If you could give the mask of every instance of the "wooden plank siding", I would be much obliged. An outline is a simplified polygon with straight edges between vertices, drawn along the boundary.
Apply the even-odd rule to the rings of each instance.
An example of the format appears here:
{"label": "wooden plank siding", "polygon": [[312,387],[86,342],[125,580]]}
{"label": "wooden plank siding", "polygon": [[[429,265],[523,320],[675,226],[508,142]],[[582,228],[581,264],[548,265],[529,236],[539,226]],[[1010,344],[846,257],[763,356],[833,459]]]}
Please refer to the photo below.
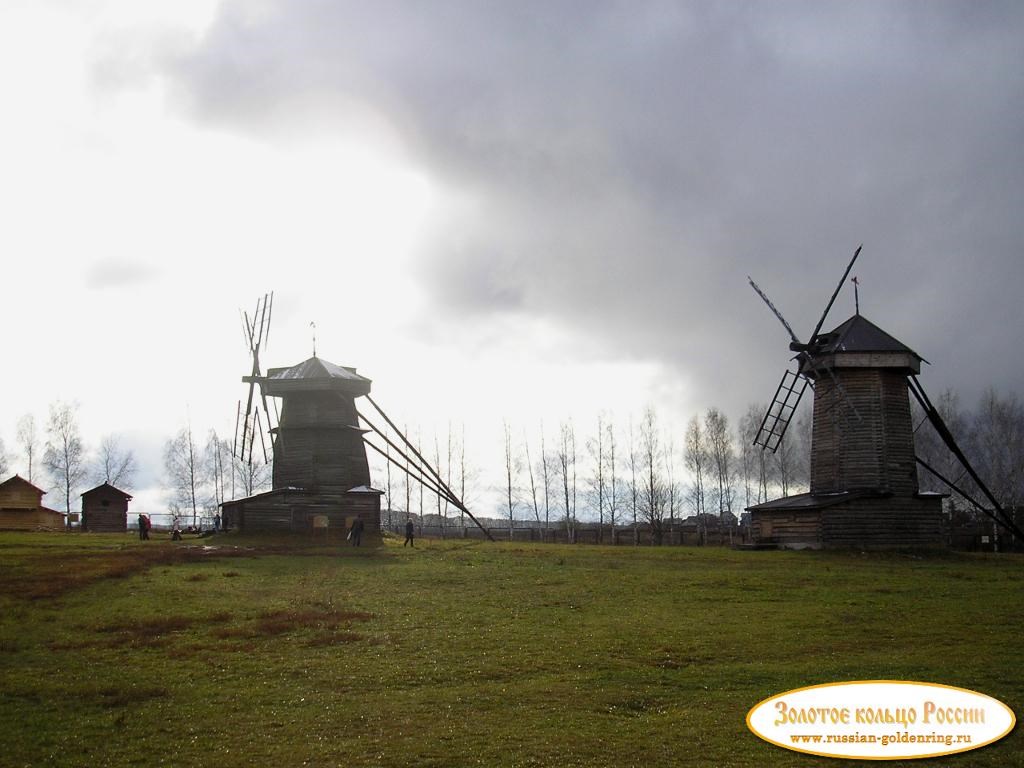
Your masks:
{"label": "wooden plank siding", "polygon": [[284,397],[274,453],[273,488],[298,488],[330,494],[342,494],[352,488],[370,484],[368,461],[353,399],[337,392],[293,392]]}
{"label": "wooden plank siding", "polygon": [[127,531],[128,505],[131,496],[116,488],[105,483],[82,494],[82,530],[90,532],[105,532],[122,533]]}
{"label": "wooden plank siding", "polygon": [[911,496],[918,491],[916,462],[914,458],[913,431],[906,377],[902,372],[885,369],[840,369],[835,372],[842,385],[841,391],[829,376],[816,381],[812,433],[811,476],[810,491],[815,495],[865,489]]}
{"label": "wooden plank siding", "polygon": [[65,515],[42,505],[42,497],[45,492],[19,476],[15,475],[0,484],[0,529],[13,530],[63,530],[65,526]]}
{"label": "wooden plank siding", "polygon": [[824,509],[821,513],[821,538],[824,546],[830,548],[892,549],[897,548],[939,548],[947,546],[948,537],[939,497],[916,497],[895,496],[888,498],[864,498]]}
{"label": "wooden plank siding", "polygon": [[319,516],[327,516],[329,529],[334,530],[348,528],[355,518],[362,518],[366,535],[379,535],[380,525],[380,494],[376,492],[352,492],[335,495],[321,494],[292,489],[279,489],[248,498],[226,502],[222,505],[225,526],[242,530],[308,533],[313,531],[313,518]]}

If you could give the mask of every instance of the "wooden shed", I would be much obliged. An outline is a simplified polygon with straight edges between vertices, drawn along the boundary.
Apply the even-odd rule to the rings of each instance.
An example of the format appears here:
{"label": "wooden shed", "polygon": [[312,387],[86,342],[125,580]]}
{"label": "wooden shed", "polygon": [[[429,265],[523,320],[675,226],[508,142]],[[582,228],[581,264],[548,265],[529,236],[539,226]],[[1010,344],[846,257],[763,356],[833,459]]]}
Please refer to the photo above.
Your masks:
{"label": "wooden shed", "polygon": [[43,506],[42,497],[46,492],[16,474],[0,484],[0,529],[15,530],[64,530],[66,523],[66,514]]}
{"label": "wooden shed", "polygon": [[127,531],[127,518],[128,502],[133,498],[129,494],[105,482],[105,483],[81,494],[82,504],[82,512],[81,525],[83,531],[98,532],[113,532],[122,533]]}

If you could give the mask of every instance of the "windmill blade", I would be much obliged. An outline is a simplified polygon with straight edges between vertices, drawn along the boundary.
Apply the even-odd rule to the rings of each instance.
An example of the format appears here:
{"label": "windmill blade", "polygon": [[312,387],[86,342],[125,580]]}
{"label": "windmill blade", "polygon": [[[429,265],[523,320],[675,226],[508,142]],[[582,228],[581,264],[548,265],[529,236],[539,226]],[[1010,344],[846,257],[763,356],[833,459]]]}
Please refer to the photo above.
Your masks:
{"label": "windmill blade", "polygon": [[863,247],[861,244],[855,252],[827,305],[812,333],[808,343],[813,344],[819,333],[834,303]]}
{"label": "windmill blade", "polygon": [[773,303],[757,284],[753,280],[748,274],[748,280],[750,284],[755,291],[769,307],[773,313],[781,322],[789,334],[793,342],[799,344],[800,342],[789,324]]}
{"label": "windmill blade", "polygon": [[791,370],[786,370],[758,430],[753,443],[775,454],[803,395],[809,384],[808,379]]}
{"label": "windmill blade", "polygon": [[270,338],[270,322],[273,317],[273,291],[270,291],[270,305],[266,312],[266,328],[263,335],[263,346],[265,347]]}

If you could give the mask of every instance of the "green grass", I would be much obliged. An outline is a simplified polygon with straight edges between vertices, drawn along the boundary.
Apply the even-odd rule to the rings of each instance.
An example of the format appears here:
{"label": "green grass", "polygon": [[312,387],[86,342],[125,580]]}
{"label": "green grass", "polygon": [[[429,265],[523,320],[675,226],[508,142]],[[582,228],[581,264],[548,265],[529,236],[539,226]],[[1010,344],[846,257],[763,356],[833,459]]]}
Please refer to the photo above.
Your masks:
{"label": "green grass", "polygon": [[[1024,558],[1013,556],[728,551],[723,549],[566,546],[421,541],[413,552],[390,541],[377,550],[315,545],[301,540],[223,535],[204,540],[139,542],[127,536],[0,534],[0,766],[121,765],[663,766],[841,766],[842,762],[789,752],[755,738],[745,727],[745,713],[761,699],[791,688],[840,680],[899,679],[937,682],[983,691],[1024,712],[1020,629],[1024,606]],[[1024,766],[1024,741],[1016,731],[993,746],[924,764],[966,766]]]}

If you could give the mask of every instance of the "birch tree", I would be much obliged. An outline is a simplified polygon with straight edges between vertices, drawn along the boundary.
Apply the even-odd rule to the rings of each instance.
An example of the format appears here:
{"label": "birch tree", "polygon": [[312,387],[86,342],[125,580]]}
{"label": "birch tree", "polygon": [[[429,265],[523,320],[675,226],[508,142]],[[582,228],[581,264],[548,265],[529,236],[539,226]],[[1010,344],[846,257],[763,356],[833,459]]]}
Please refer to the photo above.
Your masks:
{"label": "birch tree", "polygon": [[619,501],[619,490],[617,480],[616,443],[614,425],[611,421],[606,425],[608,450],[608,465],[607,472],[609,479],[608,507],[610,524],[613,534],[612,543],[617,544],[616,523]]}
{"label": "birch tree", "polygon": [[50,406],[49,419],[47,425],[47,438],[43,460],[44,465],[54,483],[60,487],[63,491],[66,512],[71,513],[71,500],[74,491],[78,489],[87,476],[86,451],[80,436],[77,420],[77,406],[59,401]]}
{"label": "birch tree", "polygon": [[[165,443],[164,454],[164,464],[168,482],[172,492],[172,502],[178,509],[191,510],[193,527],[197,525],[199,503],[206,477],[200,453],[194,440],[191,425],[187,425]],[[260,466],[257,459],[254,455],[251,462],[237,461],[235,470],[240,471],[243,481],[249,479],[250,483],[243,483],[244,487],[249,486],[252,480],[251,468],[247,474],[244,467]],[[252,489],[246,487],[247,495],[251,495]]]}
{"label": "birch tree", "polygon": [[593,471],[590,482],[592,499],[596,499],[598,514],[598,543],[603,542],[606,483],[605,474],[605,430],[602,416],[599,412],[597,419],[597,429],[596,436],[588,441],[587,447],[593,464]]}
{"label": "birch tree", "polygon": [[685,465],[691,476],[692,480],[690,495],[691,504],[697,517],[699,537],[701,546],[706,543],[706,497],[705,488],[708,465],[708,452],[703,431],[699,417],[695,414],[688,423],[685,435],[684,459]]}
{"label": "birch tree", "polygon": [[666,487],[660,469],[663,458],[659,441],[657,420],[653,409],[647,408],[641,427],[640,442],[642,469],[640,500],[640,510],[651,531],[654,543],[661,545],[663,538],[663,528],[666,500]]}
{"label": "birch tree", "polygon": [[637,481],[637,461],[638,459],[633,426],[632,417],[630,417],[629,426],[629,448],[630,484],[629,488],[632,513],[633,535],[633,540],[634,546],[639,546],[638,508],[639,496],[639,489]]}
{"label": "birch tree", "polygon": [[520,470],[520,463],[514,451],[510,427],[506,421],[504,425],[504,451],[506,474],[506,494],[510,541],[514,540],[514,512],[517,505],[517,497],[518,477]]}
{"label": "birch tree", "polygon": [[136,463],[133,451],[122,446],[119,438],[115,435],[107,435],[101,440],[96,461],[93,472],[93,481],[98,484],[105,482],[122,490],[132,490],[136,469]]}
{"label": "birch tree", "polygon": [[34,417],[30,414],[25,414],[19,419],[16,429],[16,440],[27,463],[27,478],[30,483],[34,483],[34,470],[40,447],[39,438]]}

